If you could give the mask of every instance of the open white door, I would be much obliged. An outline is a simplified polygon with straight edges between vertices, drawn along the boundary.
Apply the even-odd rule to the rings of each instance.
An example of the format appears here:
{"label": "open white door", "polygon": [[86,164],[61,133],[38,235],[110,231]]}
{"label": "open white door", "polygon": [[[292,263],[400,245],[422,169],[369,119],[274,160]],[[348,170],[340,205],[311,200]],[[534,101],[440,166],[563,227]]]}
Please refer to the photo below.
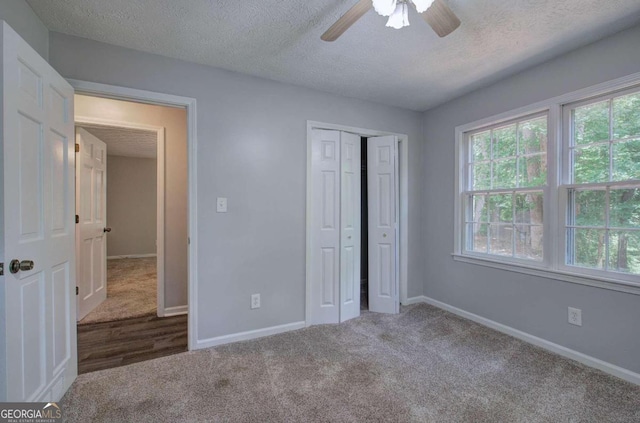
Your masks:
{"label": "open white door", "polygon": [[3,349],[1,369],[0,401],[58,401],[77,376],[75,306],[74,191],[74,132],[73,89],[60,75],[5,23],[2,21],[2,126],[2,182],[3,190],[0,260],[4,265],[4,276],[0,276],[0,290],[3,298],[2,333]]}
{"label": "open white door", "polygon": [[352,133],[341,132],[341,206],[340,277],[340,322],[360,316],[360,266],[361,202],[361,137]]}
{"label": "open white door", "polygon": [[106,262],[106,159],[106,144],[102,141],[82,128],[78,128],[76,135],[76,142],[80,150],[76,155],[76,212],[78,216],[78,223],[76,227],[77,256],[78,262],[77,270],[78,300],[78,313],[77,320],[80,320],[107,298]]}
{"label": "open white door", "polygon": [[396,201],[397,163],[397,138],[393,136],[369,137],[367,142],[368,204],[368,240],[369,262],[368,274],[369,282],[369,310],[374,312],[389,313],[399,313],[399,307],[397,265],[397,210]]}
{"label": "open white door", "polygon": [[311,265],[310,324],[339,323],[340,251],[340,174],[341,170],[340,151],[340,131],[314,130],[312,136],[312,163],[313,197],[311,201],[311,248],[310,259]]}

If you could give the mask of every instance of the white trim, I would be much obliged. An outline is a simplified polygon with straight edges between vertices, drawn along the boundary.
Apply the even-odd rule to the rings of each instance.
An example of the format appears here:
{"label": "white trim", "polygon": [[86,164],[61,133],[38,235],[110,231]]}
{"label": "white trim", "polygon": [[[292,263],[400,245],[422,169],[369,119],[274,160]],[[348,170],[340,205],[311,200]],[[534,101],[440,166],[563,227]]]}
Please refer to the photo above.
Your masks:
{"label": "white trim", "polygon": [[301,329],[306,326],[304,321],[303,321],[275,326],[232,334],[215,337],[197,341],[196,349],[208,348],[220,345],[236,342],[250,340],[258,338]]}
{"label": "white trim", "polygon": [[169,317],[181,315],[188,314],[188,305],[183,305],[181,306],[166,307],[163,312],[163,317]]}
{"label": "white trim", "polygon": [[[157,257],[156,267],[157,277],[157,313],[158,317],[163,317],[165,290],[165,216],[165,128],[160,126],[156,126],[130,122],[128,121],[106,119],[98,117],[92,117],[76,115],[74,121],[76,126],[82,126],[113,127],[148,131],[156,133],[156,148],[157,152],[156,165],[156,188],[157,192],[156,207],[156,254],[152,255]],[[121,257],[136,258],[145,257],[143,255],[129,255]],[[109,175],[107,171],[107,179]]]}
{"label": "white trim", "polygon": [[136,258],[148,258],[157,257],[157,254],[153,253],[149,253],[151,254],[133,254],[123,255],[107,256],[107,260],[127,259]]}
{"label": "white trim", "polygon": [[416,297],[411,297],[406,299],[405,302],[402,303],[402,305],[406,305],[404,306],[420,303],[425,303],[426,301],[426,297],[424,296],[414,296]]}
{"label": "white trim", "polygon": [[[640,295],[640,285],[638,276],[621,274],[617,277],[615,272],[597,271],[564,265],[564,222],[566,210],[563,206],[563,192],[561,182],[567,176],[559,174],[559,170],[566,173],[565,167],[561,166],[563,157],[568,153],[562,141],[566,125],[562,125],[562,109],[564,105],[583,101],[614,92],[623,91],[640,84],[640,72],[599,84],[469,123],[455,127],[455,151],[454,234],[453,260],[569,282]],[[462,208],[466,181],[461,177],[465,162],[463,143],[465,139],[465,133],[485,127],[546,111],[548,115],[548,141],[547,158],[549,165],[547,190],[553,190],[552,194],[546,196],[545,213],[544,262],[538,265],[533,261],[527,262],[465,252],[462,242],[464,227]],[[547,213],[547,208],[553,213]]]}
{"label": "white trim", "polygon": [[505,325],[475,314],[466,311],[426,296],[421,296],[412,298],[417,302],[423,302],[447,311],[485,326],[516,338],[567,358],[581,363],[587,366],[594,368],[640,386],[640,374],[574,350]]}
{"label": "white trim", "polygon": [[185,108],[187,112],[188,175],[188,235],[189,239],[188,256],[188,312],[189,316],[188,327],[188,346],[190,350],[196,348],[198,332],[197,322],[197,278],[198,274],[197,243],[197,163],[196,159],[197,151],[197,122],[196,99],[192,98],[111,85],[77,80],[73,79],[67,80],[78,93],[86,94],[128,101],[134,101],[152,104]]}
{"label": "white trim", "polygon": [[408,203],[408,172],[409,162],[408,158],[409,144],[409,135],[343,125],[307,120],[307,164],[306,193],[306,253],[305,316],[306,322],[311,322],[310,310],[311,256],[311,216],[310,211],[312,207],[312,178],[311,171],[312,167],[311,146],[313,129],[336,130],[356,134],[363,137],[384,136],[392,135],[397,137],[400,144],[400,177],[398,182],[400,186],[399,198],[400,220],[399,267],[398,271],[400,276],[399,285],[399,303],[404,304],[407,298],[408,286],[408,258],[409,254],[408,233],[409,212]]}

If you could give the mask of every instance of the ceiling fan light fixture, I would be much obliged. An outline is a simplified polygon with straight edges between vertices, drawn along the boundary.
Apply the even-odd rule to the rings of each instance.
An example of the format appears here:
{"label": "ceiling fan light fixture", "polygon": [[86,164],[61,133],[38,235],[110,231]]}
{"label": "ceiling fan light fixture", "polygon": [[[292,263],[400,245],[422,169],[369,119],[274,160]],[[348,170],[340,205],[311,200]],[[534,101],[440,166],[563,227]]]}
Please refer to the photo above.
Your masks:
{"label": "ceiling fan light fixture", "polygon": [[396,0],[373,0],[373,5],[374,9],[379,15],[384,16],[391,16],[394,12],[396,10],[398,1]]}
{"label": "ceiling fan light fixture", "polygon": [[400,1],[397,5],[395,11],[391,15],[388,20],[386,26],[396,29],[400,29],[404,27],[409,26],[408,13],[408,7],[405,1]]}
{"label": "ceiling fan light fixture", "polygon": [[422,13],[426,11],[433,3],[436,0],[411,0],[415,6],[418,13]]}

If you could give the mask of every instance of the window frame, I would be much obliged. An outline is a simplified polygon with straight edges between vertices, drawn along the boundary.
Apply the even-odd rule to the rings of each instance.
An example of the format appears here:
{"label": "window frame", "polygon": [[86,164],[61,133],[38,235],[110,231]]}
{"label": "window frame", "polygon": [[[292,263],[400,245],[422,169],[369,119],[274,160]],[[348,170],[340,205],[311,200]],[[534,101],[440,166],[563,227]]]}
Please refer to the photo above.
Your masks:
{"label": "window frame", "polygon": [[[543,198],[543,214],[544,218],[541,226],[545,235],[550,231],[546,216],[549,214],[548,204],[550,195],[549,185],[549,173],[547,169],[547,179],[544,185],[531,187],[496,188],[492,187],[485,189],[472,190],[472,176],[470,169],[472,161],[471,137],[476,134],[501,128],[526,121],[546,117],[547,123],[547,168],[549,159],[549,130],[550,122],[548,110],[544,110],[539,112],[517,116],[508,120],[504,120],[468,131],[463,134],[464,139],[462,148],[463,153],[461,174],[463,178],[462,184],[461,201],[462,224],[461,233],[461,251],[465,256],[493,259],[512,263],[525,265],[529,264],[549,267],[547,253],[549,246],[548,237],[543,235],[543,255],[542,260],[537,260],[518,257],[512,254],[511,256],[480,252],[466,249],[469,240],[466,235],[468,222],[465,216],[468,211],[466,204],[468,196],[475,193],[488,195],[495,194],[513,194],[531,192],[542,192]],[[518,159],[523,156],[517,150],[518,145],[516,145],[516,166],[518,166]],[[489,159],[490,163],[494,161],[492,153]],[[516,169],[516,179],[518,176],[518,169]],[[511,222],[511,226],[515,226],[515,222]],[[493,144],[493,137],[489,142]],[[492,226],[488,221],[488,228]],[[517,248],[513,244],[512,249]]]}
{"label": "window frame", "polygon": [[[584,268],[567,264],[566,232],[565,227],[568,211],[568,196],[571,185],[566,184],[570,169],[569,142],[566,132],[572,125],[567,125],[564,110],[567,106],[575,107],[581,103],[592,103],[597,98],[615,97],[640,90],[640,72],[609,81],[462,125],[455,127],[454,249],[452,256],[455,261],[494,268],[567,282],[591,286],[640,295],[640,276],[618,272]],[[465,201],[468,173],[465,169],[470,149],[466,147],[468,134],[482,129],[523,119],[529,116],[541,115],[548,114],[547,138],[547,184],[545,188],[543,229],[544,233],[543,251],[543,261],[539,261],[466,251],[464,242],[465,220]]]}
{"label": "window frame", "polygon": [[[571,254],[568,243],[568,223],[570,219],[570,192],[575,189],[605,190],[633,186],[640,188],[640,179],[620,181],[613,181],[590,183],[576,183],[572,179],[573,166],[571,154],[571,143],[574,137],[573,130],[572,111],[580,107],[617,98],[631,93],[640,93],[640,84],[632,87],[627,87],[577,101],[563,104],[561,112],[562,116],[562,174],[558,189],[560,201],[559,212],[563,212],[563,218],[559,221],[558,232],[560,236],[558,244],[563,247],[563,259],[559,263],[559,270],[597,278],[599,277],[632,283],[640,285],[640,275],[627,274],[610,270],[597,269],[568,264]],[[613,156],[609,156],[609,175],[611,176]],[[610,132],[612,127],[612,110],[609,110]],[[610,155],[612,150],[611,146],[613,142],[610,135],[608,142]],[[603,228],[607,232],[611,226],[608,221]]]}

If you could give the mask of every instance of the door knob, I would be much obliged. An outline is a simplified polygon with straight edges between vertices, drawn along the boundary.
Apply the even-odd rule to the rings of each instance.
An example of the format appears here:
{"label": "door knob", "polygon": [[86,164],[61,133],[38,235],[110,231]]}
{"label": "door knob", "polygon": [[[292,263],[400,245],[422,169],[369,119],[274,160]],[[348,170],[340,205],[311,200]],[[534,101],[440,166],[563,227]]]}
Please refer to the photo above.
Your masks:
{"label": "door knob", "polygon": [[10,266],[9,267],[10,273],[15,274],[19,272],[20,271],[29,271],[33,269],[34,267],[34,261],[30,260],[24,260],[20,261],[16,259],[15,259],[10,262]]}
{"label": "door knob", "polygon": [[103,230],[103,232],[108,233],[106,232],[111,232],[111,228],[109,227],[105,227]]}
{"label": "door knob", "polygon": [[387,234],[385,233],[383,233],[383,238],[386,238],[387,236]]}

